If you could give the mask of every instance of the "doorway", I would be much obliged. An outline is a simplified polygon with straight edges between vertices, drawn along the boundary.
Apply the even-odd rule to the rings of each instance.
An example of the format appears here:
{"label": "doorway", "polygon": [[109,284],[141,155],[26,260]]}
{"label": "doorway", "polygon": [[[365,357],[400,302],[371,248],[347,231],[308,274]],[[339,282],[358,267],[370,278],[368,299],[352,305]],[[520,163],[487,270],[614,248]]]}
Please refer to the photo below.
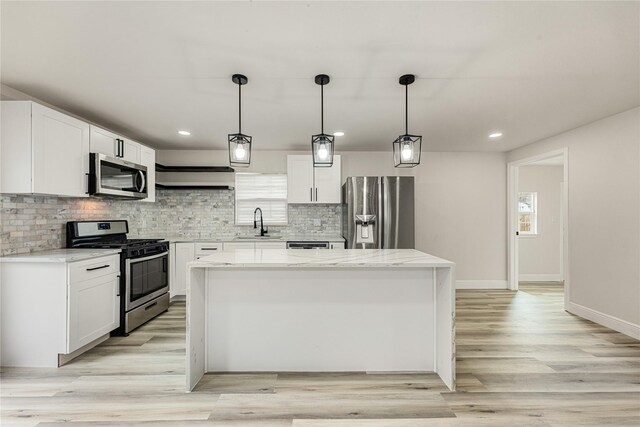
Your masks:
{"label": "doorway", "polygon": [[564,148],[508,163],[508,271],[509,289],[518,291],[520,281],[547,282],[564,282],[564,301],[566,307],[569,300],[570,288],[568,261],[568,149]]}

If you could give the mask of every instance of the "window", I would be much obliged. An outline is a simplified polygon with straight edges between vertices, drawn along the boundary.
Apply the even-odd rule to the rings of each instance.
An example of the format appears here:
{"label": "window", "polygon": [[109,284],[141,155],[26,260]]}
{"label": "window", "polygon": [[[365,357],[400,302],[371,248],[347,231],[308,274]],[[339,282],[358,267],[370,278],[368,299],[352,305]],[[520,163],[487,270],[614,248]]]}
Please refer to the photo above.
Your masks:
{"label": "window", "polygon": [[520,192],[518,199],[518,224],[519,234],[524,235],[533,235],[537,234],[537,192]]}
{"label": "window", "polygon": [[253,216],[255,208],[260,207],[263,213],[263,218],[265,225],[285,225],[288,223],[287,184],[287,174],[280,174],[235,173],[235,225],[253,225]]}

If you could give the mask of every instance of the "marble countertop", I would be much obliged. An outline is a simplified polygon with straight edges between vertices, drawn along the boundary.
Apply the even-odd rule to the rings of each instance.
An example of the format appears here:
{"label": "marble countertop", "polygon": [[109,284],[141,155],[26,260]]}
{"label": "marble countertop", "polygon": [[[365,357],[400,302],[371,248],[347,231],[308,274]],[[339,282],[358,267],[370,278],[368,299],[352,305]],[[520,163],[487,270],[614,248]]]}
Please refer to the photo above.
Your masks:
{"label": "marble countertop", "polygon": [[[220,236],[200,237],[176,236],[164,236],[163,239],[173,243],[222,242],[252,242],[263,241],[267,242],[271,241],[275,242],[298,241],[315,241],[342,242],[345,240],[342,236],[335,234],[325,234],[299,235],[274,235],[274,237],[269,238],[265,238],[246,236],[239,238],[239,236]],[[157,235],[152,236],[137,236],[141,238],[162,238]]]}
{"label": "marble countertop", "polygon": [[342,249],[326,250],[322,249],[312,250],[260,249],[239,249],[228,251],[221,251],[188,263],[189,267],[210,268],[308,268],[328,267],[351,268],[417,268],[440,267],[453,267],[455,263],[412,249]]}
{"label": "marble countertop", "polygon": [[103,256],[111,255],[120,253],[120,249],[57,249],[51,250],[41,251],[23,254],[9,255],[0,257],[0,262],[57,262],[61,262],[65,263],[86,260]]}

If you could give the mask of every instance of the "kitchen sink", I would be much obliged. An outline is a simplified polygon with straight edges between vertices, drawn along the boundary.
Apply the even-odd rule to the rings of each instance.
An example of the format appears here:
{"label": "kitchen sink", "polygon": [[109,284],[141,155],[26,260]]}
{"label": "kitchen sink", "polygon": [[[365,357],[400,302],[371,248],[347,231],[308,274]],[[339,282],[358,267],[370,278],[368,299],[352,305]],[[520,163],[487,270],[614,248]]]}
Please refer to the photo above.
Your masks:
{"label": "kitchen sink", "polygon": [[282,236],[276,235],[266,235],[264,236],[257,235],[253,236],[240,236],[235,238],[234,240],[278,240],[282,238]]}

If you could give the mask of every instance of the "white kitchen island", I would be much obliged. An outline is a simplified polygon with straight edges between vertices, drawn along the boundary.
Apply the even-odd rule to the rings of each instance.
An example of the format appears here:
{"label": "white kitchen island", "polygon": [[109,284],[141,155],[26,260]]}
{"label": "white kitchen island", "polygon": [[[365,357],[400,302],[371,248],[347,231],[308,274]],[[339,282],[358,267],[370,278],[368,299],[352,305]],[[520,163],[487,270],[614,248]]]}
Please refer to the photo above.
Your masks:
{"label": "white kitchen island", "polygon": [[218,252],[188,264],[187,297],[187,342],[186,389],[191,391],[206,372],[286,371],[315,372],[363,371],[368,372],[436,372],[451,390],[455,390],[455,306],[454,263],[411,249],[334,250],[238,249]]}

